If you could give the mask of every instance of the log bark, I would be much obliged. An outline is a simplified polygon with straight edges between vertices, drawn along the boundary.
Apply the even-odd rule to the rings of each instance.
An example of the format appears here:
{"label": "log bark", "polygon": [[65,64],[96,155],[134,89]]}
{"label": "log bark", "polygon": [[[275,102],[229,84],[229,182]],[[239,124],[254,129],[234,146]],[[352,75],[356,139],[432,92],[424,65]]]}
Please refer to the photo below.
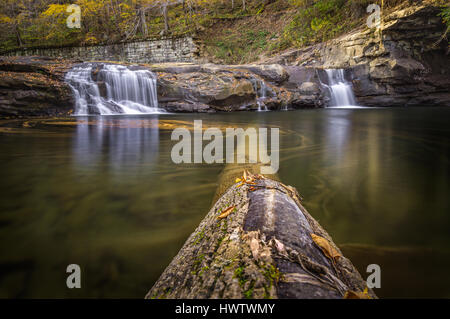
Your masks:
{"label": "log bark", "polygon": [[[329,235],[306,210],[301,203],[301,198],[295,189],[272,179],[246,172],[241,181],[235,181],[218,199],[198,227],[187,240],[183,247],[148,293],[145,298],[185,298],[189,299],[218,298],[228,299],[241,298],[306,298],[342,298],[346,297],[377,298],[371,289],[367,289],[366,284],[350,261],[344,257]],[[232,168],[229,172],[236,173]]]}

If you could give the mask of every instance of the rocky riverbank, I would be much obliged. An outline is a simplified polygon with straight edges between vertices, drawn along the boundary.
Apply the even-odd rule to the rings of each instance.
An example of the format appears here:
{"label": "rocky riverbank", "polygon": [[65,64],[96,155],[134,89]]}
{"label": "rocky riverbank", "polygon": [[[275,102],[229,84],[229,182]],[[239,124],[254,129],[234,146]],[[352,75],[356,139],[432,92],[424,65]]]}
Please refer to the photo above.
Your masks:
{"label": "rocky riverbank", "polygon": [[[310,108],[320,107],[324,105],[325,94],[321,88],[312,81],[318,82],[315,78],[305,83],[291,83],[289,72],[283,67],[279,65],[246,65],[234,66],[207,64],[203,65],[175,65],[166,64],[159,66],[151,66],[150,69],[158,74],[158,99],[161,107],[172,112],[205,112],[251,110],[256,110],[260,108],[271,110],[276,110],[305,107]],[[300,91],[302,84],[305,89]]]}
{"label": "rocky riverbank", "polygon": [[[253,110],[275,110],[326,107],[330,102],[329,92],[323,82],[322,70],[330,68],[345,69],[345,79],[352,82],[357,104],[367,106],[450,106],[450,64],[448,42],[444,35],[445,27],[438,15],[440,8],[423,0],[421,4],[401,7],[384,18],[380,32],[365,27],[337,39],[306,48],[289,50],[279,55],[251,65],[229,65],[174,63],[154,65],[128,65],[129,68],[145,68],[157,74],[158,106],[170,112],[211,112]],[[82,61],[37,57],[0,57],[0,116],[42,116],[70,114],[73,110],[74,102],[73,92],[64,81],[64,74]],[[95,62],[92,73],[93,78],[106,62]]]}
{"label": "rocky riverbank", "polygon": [[[292,80],[289,69],[278,65],[247,65],[233,66],[206,64],[200,65],[185,63],[168,63],[156,65],[126,65],[130,70],[145,69],[154,72],[157,77],[158,106],[169,112],[205,112],[255,110],[261,108],[269,110],[277,110],[291,108],[309,108],[322,107],[326,98],[323,89],[317,85],[317,77],[312,68],[302,70],[302,81]],[[64,79],[64,74],[73,67],[79,65],[79,61],[53,59],[41,57],[5,57],[0,60],[0,116],[60,115],[73,113],[74,94]],[[91,77],[98,85],[101,96],[106,96],[105,84],[95,76],[108,63],[102,62],[89,62],[92,66]]]}

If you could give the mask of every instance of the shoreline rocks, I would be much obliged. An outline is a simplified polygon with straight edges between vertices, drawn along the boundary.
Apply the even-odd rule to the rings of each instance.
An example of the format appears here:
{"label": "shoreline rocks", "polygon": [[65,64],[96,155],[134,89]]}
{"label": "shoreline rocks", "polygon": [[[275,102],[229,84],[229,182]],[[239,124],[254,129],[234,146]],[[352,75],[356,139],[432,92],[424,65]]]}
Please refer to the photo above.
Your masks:
{"label": "shoreline rocks", "polygon": [[289,108],[304,107],[314,108],[322,106],[323,93],[318,86],[314,86],[308,91],[301,95],[297,91],[298,87],[289,81],[289,73],[279,65],[243,65],[235,66],[223,65],[163,64],[156,66],[147,66],[150,70],[158,74],[158,99],[161,107],[172,112],[187,112],[246,111],[258,109],[258,102],[263,103],[270,110],[277,110]]}
{"label": "shoreline rocks", "polygon": [[[159,107],[171,112],[222,112],[258,110],[262,105],[269,110],[278,110],[290,108],[311,108],[323,106],[324,94],[319,86],[313,85],[307,90],[301,93],[297,91],[301,84],[292,82],[288,70],[278,65],[250,65],[236,66],[207,64],[201,65],[185,63],[165,63],[167,64],[146,65],[124,64],[131,69],[148,69],[158,76],[157,87]],[[80,62],[41,57],[0,57],[0,116],[5,117],[32,116],[59,116],[72,114],[75,102],[71,87],[64,81],[65,74]],[[95,65],[91,78],[96,81],[96,75],[103,65],[115,62],[87,62]],[[106,97],[106,89],[102,81],[97,81],[101,95]]]}

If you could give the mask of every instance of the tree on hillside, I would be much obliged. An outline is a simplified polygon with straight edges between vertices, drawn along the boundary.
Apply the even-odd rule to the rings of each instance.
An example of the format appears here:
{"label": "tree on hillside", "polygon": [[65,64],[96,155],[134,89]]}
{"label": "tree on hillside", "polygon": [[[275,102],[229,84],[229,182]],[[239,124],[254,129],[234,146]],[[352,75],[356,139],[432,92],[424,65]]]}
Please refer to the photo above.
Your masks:
{"label": "tree on hillside", "polygon": [[20,26],[27,18],[30,14],[29,10],[27,5],[29,1],[3,0],[0,6],[0,24],[6,25],[10,33],[14,35],[16,42],[19,47],[24,44],[21,33]]}

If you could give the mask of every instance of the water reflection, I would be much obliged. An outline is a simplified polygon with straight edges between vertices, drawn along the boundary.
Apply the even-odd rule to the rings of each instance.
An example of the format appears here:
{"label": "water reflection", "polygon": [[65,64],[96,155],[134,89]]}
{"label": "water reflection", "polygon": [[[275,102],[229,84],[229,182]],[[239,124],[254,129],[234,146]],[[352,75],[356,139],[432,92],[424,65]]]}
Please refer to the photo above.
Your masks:
{"label": "water reflection", "polygon": [[126,172],[127,174],[136,173],[143,167],[150,171],[159,157],[159,136],[158,117],[144,119],[109,117],[98,117],[93,121],[88,118],[78,118],[74,136],[73,149],[75,167],[82,169],[96,169],[100,163],[104,164],[106,162],[111,173],[120,174]]}
{"label": "water reflection", "polygon": [[333,116],[329,116],[325,125],[324,140],[326,147],[327,152],[324,153],[325,160],[342,161],[344,155],[347,154],[346,149],[347,144],[350,143],[349,139],[351,132],[352,127],[352,123],[349,118],[348,118],[351,112],[347,111],[340,110],[339,113]]}
{"label": "water reflection", "polygon": [[[368,263],[378,263],[382,268],[382,289],[376,292],[382,297],[450,297],[450,277],[446,274],[450,263],[448,251],[450,244],[450,185],[448,176],[450,172],[450,109],[418,109],[348,110],[334,109],[257,113],[160,115],[139,117],[79,118],[76,125],[46,125],[28,134],[0,134],[0,165],[2,169],[0,208],[0,297],[143,297],[209,209],[223,165],[188,164],[175,166],[170,158],[171,146],[170,134],[173,127],[192,125],[194,120],[202,119],[205,127],[280,127],[280,180],[299,189],[309,211],[332,236],[364,276]],[[74,261],[82,266],[86,275],[83,290],[69,291],[65,285],[65,267]]]}
{"label": "water reflection", "polygon": [[[437,174],[435,168],[446,166],[448,171],[448,144],[445,138],[446,132],[435,131],[438,126],[432,129],[427,125],[421,128],[419,117],[414,118],[414,113],[410,111],[409,118],[403,118],[401,113],[386,111],[362,110],[358,111],[342,110],[328,110],[318,116],[311,113],[309,118],[304,116],[298,125],[297,131],[304,135],[307,142],[306,151],[298,150],[289,150],[281,156],[289,159],[282,164],[282,179],[297,186],[305,195],[306,204],[316,216],[340,243],[355,242],[370,244],[408,245],[412,242],[423,245],[440,243],[432,236],[415,236],[421,229],[419,220],[423,218],[423,211],[432,207],[436,215],[445,210],[446,200],[442,201],[442,194],[449,191],[448,183],[441,183],[442,175]],[[441,199],[427,204],[438,192]],[[298,167],[298,173],[292,174],[292,167]],[[359,227],[354,227],[348,220],[358,223]],[[435,227],[442,228],[442,223],[436,223]],[[414,131],[407,125],[416,125]],[[434,157],[432,153],[438,153],[439,157]],[[285,144],[292,144],[285,140]],[[450,221],[447,216],[446,223]]]}

